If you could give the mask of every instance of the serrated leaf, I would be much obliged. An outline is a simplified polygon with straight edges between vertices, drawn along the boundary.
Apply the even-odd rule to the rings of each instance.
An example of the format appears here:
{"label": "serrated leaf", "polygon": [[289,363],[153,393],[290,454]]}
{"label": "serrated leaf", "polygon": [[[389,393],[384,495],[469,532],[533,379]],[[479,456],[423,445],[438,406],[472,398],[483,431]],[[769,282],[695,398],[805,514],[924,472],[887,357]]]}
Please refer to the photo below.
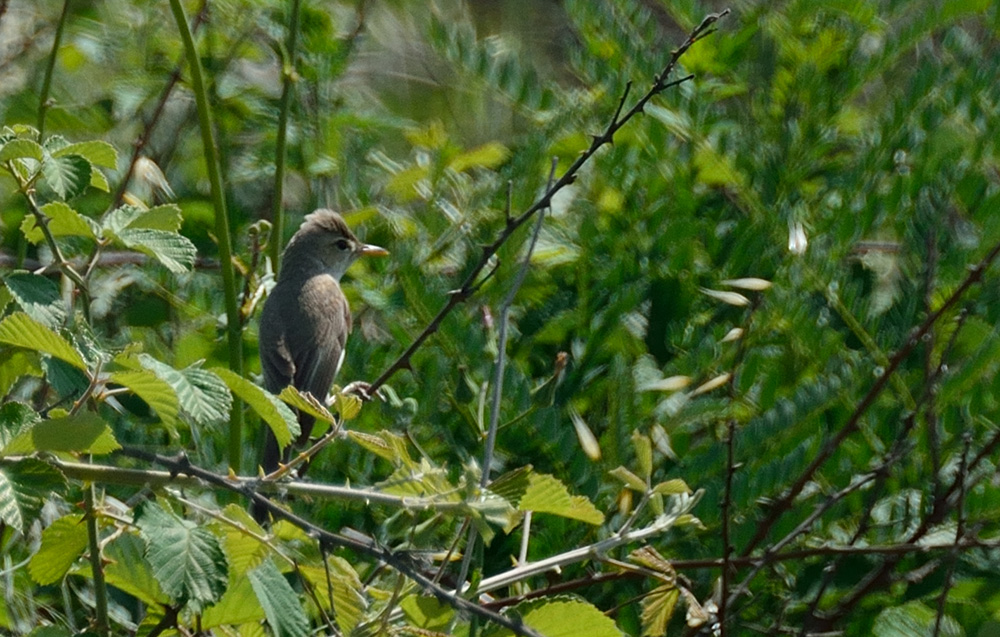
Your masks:
{"label": "serrated leaf", "polygon": [[511,155],[510,149],[498,142],[491,142],[457,155],[449,164],[449,168],[457,172],[462,172],[471,168],[495,168],[505,162]]}
{"label": "serrated leaf", "polygon": [[88,537],[86,527],[83,523],[83,515],[76,514],[65,516],[54,521],[42,532],[40,547],[32,557],[28,567],[29,573],[35,582],[42,585],[49,585],[60,581],[88,546]]}
{"label": "serrated leaf", "polygon": [[[563,597],[550,597],[542,600],[518,604],[509,610],[509,614],[519,616],[521,621],[546,637],[576,637],[583,635],[590,637],[622,637],[622,633],[616,626],[613,620],[597,608],[591,604],[574,598],[570,599]],[[500,634],[505,635],[512,634],[504,629]]]}
{"label": "serrated leaf", "polygon": [[16,271],[6,275],[4,281],[10,293],[26,314],[39,323],[51,329],[56,329],[63,324],[66,316],[66,310],[57,284],[49,278],[24,271]]}
{"label": "serrated leaf", "polygon": [[426,631],[446,631],[455,615],[454,609],[449,605],[442,602],[434,597],[423,595],[409,595],[400,601],[399,606],[405,615],[410,624]]}
{"label": "serrated leaf", "polygon": [[152,372],[172,388],[177,398],[181,410],[190,417],[193,422],[199,425],[221,424],[227,420],[232,403],[232,397],[226,384],[216,375],[195,365],[179,371],[147,354],[140,354],[137,361],[146,369]]}
{"label": "serrated leaf", "polygon": [[[50,233],[55,237],[79,236],[94,240],[96,236],[96,223],[79,213],[66,203],[59,201],[54,201],[41,206],[40,210],[48,219],[47,225]],[[44,240],[44,235],[34,215],[25,215],[21,225],[21,231],[30,242],[38,244]]]}
{"label": "serrated leaf", "polygon": [[98,454],[106,454],[120,448],[110,428],[98,414],[91,412],[84,412],[74,415],[43,420],[19,435],[3,449],[6,454],[27,454],[37,451],[74,452]]}
{"label": "serrated leaf", "polygon": [[645,546],[635,550],[629,554],[629,560],[641,566],[661,574],[666,577],[669,583],[673,584],[676,579],[676,574],[675,570],[668,560],[662,557],[656,549],[650,546]]}
{"label": "serrated leaf", "polygon": [[15,139],[4,144],[0,149],[0,162],[5,162],[14,159],[30,159],[41,162],[44,156],[44,151],[41,145],[32,140],[26,139]]}
{"label": "serrated leaf", "polygon": [[266,536],[265,532],[246,510],[234,504],[228,504],[223,511],[224,517],[232,523],[217,523],[218,534],[222,537],[223,545],[229,566],[231,579],[242,578],[250,570],[260,565],[270,552],[269,546],[251,535]]}
{"label": "serrated leaf", "polygon": [[175,273],[184,273],[189,271],[193,265],[197,254],[197,250],[193,243],[185,237],[177,233],[147,228],[129,228],[120,231],[116,237],[127,247],[141,252],[155,258],[171,271]]}
{"label": "serrated leaf", "polygon": [[220,377],[234,394],[256,412],[261,419],[268,424],[274,434],[280,448],[284,448],[294,439],[300,435],[300,428],[296,417],[290,408],[273,395],[236,374],[229,369],[221,368],[215,368],[208,370]]}
{"label": "serrated leaf", "polygon": [[327,575],[327,570],[322,567],[301,565],[299,569],[317,590],[317,597],[325,608],[329,610],[329,601],[332,596],[333,608],[337,623],[344,635],[350,635],[359,624],[368,605],[364,593],[365,588],[358,574],[347,560],[338,556],[329,556],[327,560],[329,579]]}
{"label": "serrated leaf", "polygon": [[641,606],[642,637],[659,637],[666,634],[667,625],[672,617],[681,593],[675,585],[662,585],[653,590],[643,598]]}
{"label": "serrated leaf", "polygon": [[362,405],[361,399],[357,395],[338,392],[335,397],[334,404],[336,410],[340,418],[345,421],[352,420],[360,413]]}
{"label": "serrated leaf", "polygon": [[309,622],[296,594],[277,568],[272,560],[268,559],[257,568],[247,573],[251,585],[263,609],[274,634],[279,637],[305,637],[309,632]]}
{"label": "serrated leaf", "polygon": [[332,414],[327,410],[324,404],[311,394],[299,392],[295,387],[289,385],[277,396],[288,405],[293,408],[311,415],[319,421],[329,424],[333,424],[337,421]]}
{"label": "serrated leaf", "polygon": [[[265,612],[256,598],[249,578],[242,577],[233,580],[223,597],[215,604],[206,610],[201,618],[200,624],[203,630],[207,630],[222,626],[235,626],[243,624],[256,624],[265,618]],[[265,637],[263,626],[255,626],[259,632],[249,634],[257,637]],[[239,635],[247,635],[247,632],[241,631]],[[223,634],[220,632],[212,634]]]}
{"label": "serrated leaf", "polygon": [[126,387],[148,404],[172,434],[177,435],[176,428],[179,422],[179,404],[177,395],[169,384],[156,376],[153,372],[144,369],[113,372],[109,378],[110,382]]}
{"label": "serrated leaf", "polygon": [[154,502],[147,502],[141,508],[136,522],[146,543],[146,554],[154,576],[165,593],[178,602],[187,603],[196,613],[219,600],[225,591],[228,580],[227,566],[224,554],[216,537],[206,528],[198,526],[195,522],[183,519]]}
{"label": "serrated leaf", "polygon": [[42,174],[45,184],[64,201],[82,193],[90,183],[92,170],[92,166],[88,160],[78,155],[67,155],[59,157],[50,156],[42,161]]}
{"label": "serrated leaf", "polygon": [[107,178],[101,170],[95,168],[91,175],[90,186],[95,188],[104,192],[110,192],[110,185]]}
{"label": "serrated leaf", "polygon": [[48,464],[34,458],[27,458],[0,466],[0,520],[23,533],[27,531],[27,527],[37,516],[45,500],[53,495],[61,493],[67,488],[64,476],[57,470]]}
{"label": "serrated leaf", "polygon": [[84,158],[93,164],[109,168],[117,168],[117,152],[113,146],[107,142],[96,140],[68,144],[51,153],[53,157],[59,157],[71,155],[78,155]]}
{"label": "serrated leaf", "polygon": [[148,229],[159,230],[173,233],[178,231],[181,227],[183,219],[181,208],[175,204],[164,204],[143,211],[132,219],[127,226],[130,229]]}
{"label": "serrated leaf", "polygon": [[165,594],[154,576],[149,563],[145,558],[145,542],[135,533],[127,533],[119,536],[109,543],[102,552],[102,556],[107,562],[105,569],[105,576],[108,584],[117,588],[151,606],[165,605],[170,602],[169,597]]}
{"label": "serrated leaf", "polygon": [[86,371],[87,366],[79,352],[63,337],[47,327],[34,320],[25,313],[13,313],[0,322],[0,342],[50,355],[64,361],[81,370]]}
{"label": "serrated leaf", "polygon": [[691,493],[691,490],[683,479],[672,479],[657,484],[653,488],[653,492],[663,495],[677,495]]}
{"label": "serrated leaf", "polygon": [[[924,635],[935,634],[935,626],[937,619],[937,612],[923,603],[915,600],[899,606],[882,609],[875,619],[871,634],[877,637],[910,637],[918,635]],[[965,634],[962,629],[953,618],[946,616],[941,623],[938,634],[944,637],[958,637]]]}
{"label": "serrated leaf", "polygon": [[530,485],[530,478],[532,474],[532,465],[518,468],[508,472],[500,476],[491,482],[488,486],[489,490],[512,504],[512,505],[517,506]]}
{"label": "serrated leaf", "polygon": [[398,434],[383,430],[377,436],[354,431],[347,432],[349,437],[363,447],[389,461],[398,467],[411,468],[416,468],[420,464],[413,460],[408,451],[406,439]]}
{"label": "serrated leaf", "polygon": [[647,487],[646,482],[641,478],[628,469],[623,466],[619,466],[609,472],[614,477],[622,481],[628,488],[641,492],[645,492]]}
{"label": "serrated leaf", "polygon": [[580,496],[571,496],[563,483],[552,475],[533,473],[529,479],[529,487],[519,501],[518,508],[523,511],[533,511],[537,513],[548,513],[582,521],[595,525],[603,524],[604,516],[587,498]]}

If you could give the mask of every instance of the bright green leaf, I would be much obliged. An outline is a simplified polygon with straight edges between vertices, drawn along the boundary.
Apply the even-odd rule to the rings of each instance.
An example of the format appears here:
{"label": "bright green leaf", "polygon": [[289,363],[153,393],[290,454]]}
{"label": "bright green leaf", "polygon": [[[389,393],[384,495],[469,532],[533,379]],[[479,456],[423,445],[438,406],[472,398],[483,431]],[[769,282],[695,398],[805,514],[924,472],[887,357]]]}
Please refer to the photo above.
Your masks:
{"label": "bright green leaf", "polygon": [[638,476],[623,466],[619,466],[609,472],[613,476],[619,479],[628,487],[636,491],[645,492],[647,487],[646,482]]}
{"label": "bright green leaf", "polygon": [[290,408],[273,395],[229,370],[224,368],[215,368],[208,370],[219,376],[234,394],[258,414],[268,425],[274,434],[280,448],[284,448],[294,439],[300,435],[300,428],[296,417]]}
{"label": "bright green leaf", "polygon": [[117,152],[114,147],[106,142],[97,140],[89,141],[68,144],[57,150],[52,152],[52,157],[62,157],[70,155],[78,155],[84,158],[94,165],[102,166],[108,168],[117,168]]}
{"label": "bright green leaf", "polygon": [[[96,223],[79,213],[67,204],[60,201],[54,201],[41,206],[40,210],[48,219],[47,225],[50,233],[55,237],[77,236],[92,239],[96,239]],[[34,215],[25,215],[21,225],[21,230],[27,239],[36,245],[44,241],[44,235]]]}
{"label": "bright green leaf", "polygon": [[37,142],[27,139],[15,139],[4,144],[0,149],[0,162],[5,162],[14,159],[30,159],[41,162],[44,156],[44,150]]}
{"label": "bright green leaf", "polygon": [[66,480],[60,472],[48,464],[34,458],[25,458],[16,462],[0,465],[0,520],[23,533],[27,531],[27,527],[37,516],[44,501],[55,494],[62,493],[66,487]]}
{"label": "bright green leaf", "polygon": [[32,579],[39,584],[49,585],[60,581],[88,546],[88,537],[86,527],[83,523],[83,514],[71,514],[55,520],[42,532],[40,548],[32,557],[28,567]]}
{"label": "bright green leaf", "polygon": [[113,372],[109,378],[110,382],[125,386],[146,402],[172,434],[176,435],[176,429],[178,422],[179,404],[177,395],[169,384],[156,376],[153,372],[144,369]]}
{"label": "bright green leaf", "polygon": [[523,511],[533,511],[539,513],[549,513],[597,525],[602,524],[604,520],[604,516],[589,500],[582,496],[571,496],[564,484],[551,475],[533,473],[529,479],[529,487],[518,503],[518,508]]}
{"label": "bright green leaf", "polygon": [[60,359],[81,370],[87,371],[87,366],[80,354],[72,345],[61,336],[49,328],[34,320],[24,313],[13,313],[0,322],[0,342],[50,355]]}
{"label": "bright green leaf", "polygon": [[271,559],[267,559],[257,568],[248,573],[248,577],[259,602],[276,637],[304,637],[309,634],[309,623],[298,597]]}

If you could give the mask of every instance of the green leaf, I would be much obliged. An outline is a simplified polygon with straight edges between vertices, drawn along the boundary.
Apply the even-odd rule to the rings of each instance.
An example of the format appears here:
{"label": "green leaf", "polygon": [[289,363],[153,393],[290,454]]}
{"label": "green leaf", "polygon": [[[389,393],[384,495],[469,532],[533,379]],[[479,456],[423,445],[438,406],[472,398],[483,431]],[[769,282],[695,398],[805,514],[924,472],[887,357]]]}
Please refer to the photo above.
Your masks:
{"label": "green leaf", "polygon": [[37,516],[45,500],[53,495],[61,493],[67,488],[64,476],[57,470],[48,464],[34,458],[26,458],[16,462],[0,465],[0,520],[18,530],[24,533]]}
{"label": "green leaf", "polygon": [[147,354],[140,354],[137,361],[146,369],[152,372],[172,388],[177,398],[181,410],[190,417],[193,422],[199,425],[221,424],[227,421],[232,402],[232,396],[227,386],[216,374],[202,369],[196,364],[182,370],[177,370],[170,366],[155,359]]}
{"label": "green leaf", "polygon": [[30,406],[23,403],[11,401],[0,406],[0,455],[13,455],[7,449],[8,445],[23,433],[29,432],[32,427],[42,419]]}
{"label": "green leaf", "polygon": [[24,271],[16,271],[5,275],[4,282],[13,297],[29,317],[48,328],[56,329],[62,325],[66,317],[66,310],[57,284],[49,278]]}
{"label": "green leaf", "polygon": [[230,523],[219,523],[215,525],[217,532],[222,538],[222,544],[226,554],[231,578],[242,578],[250,570],[260,565],[270,552],[268,545],[256,539],[253,535],[262,536],[267,534],[245,509],[234,504],[229,504],[224,509],[222,513]]}
{"label": "green leaf", "polygon": [[109,563],[105,568],[105,576],[108,584],[117,588],[151,606],[164,605],[170,602],[169,597],[164,593],[154,575],[149,563],[145,558],[145,543],[136,533],[127,533],[119,536],[106,546],[101,556]]}
{"label": "green leaf", "polygon": [[304,575],[317,591],[316,597],[327,611],[331,610],[328,601],[332,598],[333,610],[338,625],[344,635],[351,635],[362,619],[367,606],[363,583],[355,570],[347,560],[338,556],[328,556],[326,568],[319,566],[300,565],[300,572]]}
{"label": "green leaf", "polygon": [[[936,611],[918,601],[914,601],[903,605],[882,610],[877,616],[873,625],[871,634],[877,637],[910,637],[933,634],[936,621]],[[964,635],[964,631],[953,618],[946,616],[942,620],[939,634],[943,637],[960,637]]]}
{"label": "green leaf", "polygon": [[471,168],[483,168],[492,169],[504,163],[511,155],[510,149],[498,142],[491,142],[457,155],[449,164],[449,168],[457,172],[462,172]]}
{"label": "green leaf", "polygon": [[399,606],[410,623],[418,628],[428,631],[445,631],[454,617],[454,609],[450,606],[433,597],[421,595],[409,595],[399,602]]}
{"label": "green leaf", "polygon": [[642,599],[641,610],[642,637],[659,637],[667,634],[667,626],[673,615],[678,600],[681,593],[675,585],[662,585],[653,590]]}
{"label": "green leaf", "polygon": [[255,593],[265,613],[268,623],[277,637],[304,637],[309,634],[309,622],[296,594],[270,558],[247,575]]}
{"label": "green leaf", "polygon": [[32,557],[28,567],[29,573],[34,581],[42,585],[49,585],[60,581],[86,549],[88,544],[87,530],[81,514],[72,514],[58,519],[42,532],[39,550]]}
{"label": "green leaf", "polygon": [[528,488],[518,503],[518,510],[553,514],[597,525],[603,524],[604,516],[587,498],[581,496],[571,496],[564,484],[551,475],[534,473],[530,476]]}
{"label": "green leaf", "polygon": [[127,228],[118,233],[117,237],[126,247],[137,250],[155,258],[171,271],[175,273],[181,273],[188,272],[194,264],[197,253],[197,249],[191,241],[185,237],[174,232],[145,228]]}
{"label": "green leaf", "polygon": [[175,204],[165,204],[148,209],[135,216],[128,224],[128,229],[149,229],[170,232],[177,232],[181,227],[183,219],[181,208]]}
{"label": "green leaf", "polygon": [[300,435],[300,428],[296,417],[290,408],[273,395],[228,369],[216,367],[210,370],[224,381],[231,391],[259,415],[268,425],[274,434],[280,448],[284,448],[294,439]]}
{"label": "green leaf", "polygon": [[28,430],[21,433],[3,451],[8,454],[27,454],[36,451],[75,452],[98,454],[106,454],[120,448],[110,428],[98,414],[91,412],[84,412],[74,415],[54,418],[40,422]]}
{"label": "green leaf", "polygon": [[335,424],[336,420],[334,417],[318,399],[310,394],[305,394],[300,392],[294,387],[289,385],[277,396],[288,405],[293,408],[308,414],[320,421],[329,424]]}
{"label": "green leaf", "polygon": [[[49,231],[54,237],[78,236],[96,240],[96,223],[79,213],[67,204],[60,201],[48,203],[40,207],[40,211],[49,219],[47,223]],[[37,218],[33,215],[25,215],[21,225],[21,231],[30,242],[38,244],[44,240],[44,235],[42,230],[39,226]]]}
{"label": "green leaf", "polygon": [[[247,577],[241,577],[233,580],[226,592],[219,601],[204,612],[200,624],[204,630],[225,626],[232,626],[244,624],[257,624],[266,617],[263,609],[256,598],[251,582]],[[263,627],[255,626],[260,632],[249,634],[256,635],[263,635]],[[220,632],[211,634],[224,634]]]}
{"label": "green leaf", "polygon": [[642,477],[646,480],[643,481],[647,483],[652,473],[652,444],[649,437],[639,433],[638,431],[634,431],[632,435],[632,441],[635,449],[638,467]]}
{"label": "green leaf", "polygon": [[653,492],[662,495],[678,495],[687,493],[691,493],[691,490],[684,480],[680,479],[672,479],[657,484],[653,488]]}
{"label": "green leaf", "polygon": [[628,487],[636,491],[645,492],[647,488],[646,482],[638,476],[623,466],[620,466],[608,472],[613,476],[619,479]]}
{"label": "green leaf", "polygon": [[13,313],[0,322],[0,342],[50,355],[66,362],[86,372],[87,366],[80,354],[72,345],[61,336],[49,328],[34,320],[25,313]]}
{"label": "green leaf", "polygon": [[30,159],[41,162],[44,156],[44,150],[37,142],[27,139],[15,139],[4,144],[0,149],[0,162],[5,162],[14,159]]}
{"label": "green leaf", "polygon": [[[521,621],[546,637],[576,637],[583,635],[590,637],[622,637],[622,633],[616,626],[613,620],[593,605],[577,599],[568,599],[564,597],[554,596],[543,599],[519,604],[511,608],[509,614],[519,616]],[[502,635],[509,635],[511,631],[504,629],[498,632]]]}
{"label": "green leaf", "polygon": [[413,468],[420,464],[413,460],[408,451],[405,438],[389,431],[382,431],[377,435],[354,431],[348,431],[349,438],[364,448],[389,461],[396,467]]}
{"label": "green leaf", "polygon": [[117,168],[117,152],[113,146],[107,142],[96,140],[69,144],[51,153],[53,157],[61,157],[71,155],[78,155],[84,158],[94,165],[102,166],[108,168]]}
{"label": "green leaf", "polygon": [[183,519],[154,502],[147,502],[142,506],[136,521],[146,543],[146,555],[152,568],[152,573],[166,594],[178,602],[187,603],[196,613],[219,600],[225,591],[228,580],[227,566],[224,554],[216,537],[206,528],[198,526],[195,522]]}
{"label": "green leaf", "polygon": [[173,435],[177,434],[176,428],[179,422],[178,414],[180,408],[177,395],[169,384],[159,378],[150,370],[135,370],[117,371],[112,373],[109,378],[110,382],[121,385],[129,389],[147,403]]}
{"label": "green leaf", "polygon": [[65,155],[67,156],[45,158],[42,163],[42,175],[48,187],[64,201],[82,193],[90,183],[92,170],[90,162],[78,155]]}

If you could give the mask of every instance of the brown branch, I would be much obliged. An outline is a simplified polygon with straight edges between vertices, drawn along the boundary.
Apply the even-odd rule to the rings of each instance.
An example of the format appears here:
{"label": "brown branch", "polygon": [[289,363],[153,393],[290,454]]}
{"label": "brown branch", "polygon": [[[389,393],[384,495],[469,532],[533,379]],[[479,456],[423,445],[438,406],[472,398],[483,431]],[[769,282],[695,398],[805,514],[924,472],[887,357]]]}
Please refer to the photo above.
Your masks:
{"label": "brown branch", "polygon": [[673,51],[667,64],[655,78],[651,87],[624,115],[620,115],[626,97],[629,91],[627,87],[614,115],[603,132],[593,137],[590,145],[574,162],[558,180],[554,182],[535,203],[517,217],[509,218],[503,230],[493,242],[483,247],[479,260],[466,277],[461,286],[450,294],[445,305],[411,344],[370,386],[371,392],[375,392],[397,372],[409,367],[412,356],[428,338],[438,331],[442,322],[456,307],[474,294],[477,280],[492,258],[515,231],[538,212],[549,207],[554,196],[564,188],[574,182],[579,171],[602,147],[613,143],[614,134],[636,115],[642,112],[646,104],[654,97],[667,89],[692,79],[693,74],[671,81],[667,79],[674,70],[679,60],[695,42],[714,32],[713,25],[729,13],[727,9],[719,13],[706,16],[681,45]]}

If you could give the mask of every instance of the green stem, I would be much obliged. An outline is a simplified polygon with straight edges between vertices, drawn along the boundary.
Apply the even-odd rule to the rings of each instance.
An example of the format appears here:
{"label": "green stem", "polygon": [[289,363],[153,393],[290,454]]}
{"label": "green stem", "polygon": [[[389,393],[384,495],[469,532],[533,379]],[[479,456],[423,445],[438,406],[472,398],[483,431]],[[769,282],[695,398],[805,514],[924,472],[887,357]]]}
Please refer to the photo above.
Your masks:
{"label": "green stem", "polygon": [[101,558],[94,493],[96,487],[91,483],[84,488],[86,515],[85,515],[90,557],[95,595],[96,616],[93,630],[98,636],[106,637],[110,636],[108,616],[108,599]]}
{"label": "green stem", "polygon": [[[240,319],[228,217],[217,148],[214,138],[214,127],[200,60],[181,0],[169,0],[183,42],[190,69],[192,89],[195,95],[205,157],[215,213],[215,230],[218,242],[227,320],[227,334],[230,370],[243,376],[242,339],[242,325]],[[229,469],[238,473],[240,469],[242,449],[243,407],[241,400],[234,399],[230,416],[229,446]]]}
{"label": "green stem", "polygon": [[300,0],[293,0],[283,64],[283,86],[281,98],[276,142],[275,175],[272,227],[269,249],[273,269],[276,274],[279,267],[283,237],[284,215],[282,203],[286,158],[287,126],[294,84],[297,78],[296,69],[296,51],[299,23]]}
{"label": "green stem", "polygon": [[69,11],[70,0],[64,0],[63,8],[57,25],[51,54],[48,61],[43,79],[43,83],[40,94],[40,102],[38,114],[38,119],[39,143],[43,138],[45,119],[49,105],[49,96],[52,77],[66,21]]}

